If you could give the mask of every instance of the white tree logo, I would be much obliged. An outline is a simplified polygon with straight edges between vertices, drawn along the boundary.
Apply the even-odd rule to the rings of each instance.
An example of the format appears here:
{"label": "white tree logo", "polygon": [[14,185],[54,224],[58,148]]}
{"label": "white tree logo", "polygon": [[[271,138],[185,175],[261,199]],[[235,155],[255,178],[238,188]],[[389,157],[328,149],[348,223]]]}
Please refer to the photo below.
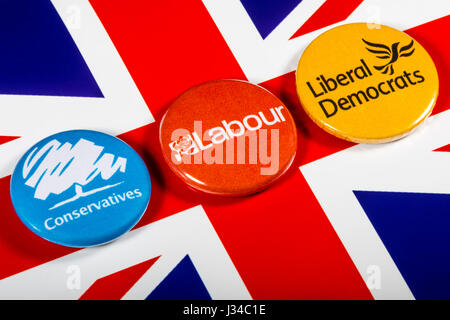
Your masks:
{"label": "white tree logo", "polygon": [[[33,149],[25,161],[22,173],[24,179],[26,179],[25,185],[29,186],[35,189],[34,198],[44,200],[51,194],[60,194],[75,185],[75,195],[72,197],[56,204],[48,210],[51,210],[86,196],[117,186],[123,182],[107,185],[84,192],[82,188],[100,175],[103,180],[108,180],[118,171],[125,172],[127,159],[122,157],[117,157],[116,161],[114,161],[115,156],[110,153],[105,153],[101,155],[104,147],[96,145],[92,142],[81,138],[75,145],[67,142],[62,145],[58,140],[54,139],[39,149],[37,147]],[[33,173],[30,172],[34,169]]]}

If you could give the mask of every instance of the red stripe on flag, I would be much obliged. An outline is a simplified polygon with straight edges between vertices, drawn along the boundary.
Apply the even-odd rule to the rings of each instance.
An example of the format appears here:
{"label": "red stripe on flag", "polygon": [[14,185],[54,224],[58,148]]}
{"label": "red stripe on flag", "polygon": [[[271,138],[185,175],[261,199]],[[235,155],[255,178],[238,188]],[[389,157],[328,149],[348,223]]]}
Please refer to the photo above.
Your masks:
{"label": "red stripe on flag", "polygon": [[20,272],[43,263],[47,262],[76,251],[76,249],[60,246],[43,239],[31,232],[21,221],[15,213],[10,196],[10,176],[0,179],[0,211],[2,218],[2,222],[0,225],[0,260],[2,263],[0,270],[0,279]]}
{"label": "red stripe on flag", "polygon": [[154,116],[158,118],[166,105],[184,91],[194,85],[208,80],[220,78],[237,78],[246,80],[246,78],[209,14],[201,1],[148,1],[144,0],[124,1],[112,3],[108,0],[90,0],[92,5],[106,29],[127,67],[131,71],[133,78]]}
{"label": "red stripe on flag", "polygon": [[295,32],[290,39],[296,38],[297,37],[322,28],[339,22],[348,18],[353,11],[361,4],[363,0],[348,0],[344,1],[340,0],[326,0],[322,6]]}
{"label": "red stripe on flag", "polygon": [[441,152],[450,152],[450,144],[446,145],[440,148],[434,150],[432,151]]}
{"label": "red stripe on flag", "polygon": [[[231,199],[209,196],[191,190],[172,173],[162,157],[158,139],[159,121],[169,102],[180,93],[194,84],[209,80],[223,78],[246,79],[236,61],[201,2],[192,2],[188,5],[181,2],[168,2],[156,5],[143,1],[120,4],[121,21],[117,20],[118,9],[103,0],[94,0],[93,5],[149,106],[156,119],[155,123],[120,136],[142,153],[148,164],[152,178],[152,197],[149,210],[138,225],[144,225],[198,204],[202,204],[230,256],[254,298],[284,298],[291,299],[306,297],[370,299],[371,296],[363,281],[296,166],[305,159],[303,149],[299,152],[296,163],[287,175],[273,188],[252,197]],[[333,142],[329,144],[337,150],[349,145]],[[295,87],[289,78],[288,89],[295,93]],[[301,136],[300,146],[312,137]],[[143,12],[147,13],[145,19],[137,19]],[[293,199],[301,199],[298,203]]]}
{"label": "red stripe on flag", "polygon": [[416,39],[427,51],[434,61],[437,68],[439,79],[439,95],[434,109],[433,110],[432,115],[450,109],[450,61],[448,53],[450,52],[450,43],[444,35],[450,34],[450,15],[449,15],[425,24],[410,29],[405,32]]}
{"label": "red stripe on flag", "polygon": [[20,138],[21,137],[11,136],[0,136],[0,145],[3,144],[4,144],[13,140]]}
{"label": "red stripe on flag", "polygon": [[158,259],[160,257],[156,257],[133,266],[96,280],[84,293],[78,300],[119,300],[125,295]]}

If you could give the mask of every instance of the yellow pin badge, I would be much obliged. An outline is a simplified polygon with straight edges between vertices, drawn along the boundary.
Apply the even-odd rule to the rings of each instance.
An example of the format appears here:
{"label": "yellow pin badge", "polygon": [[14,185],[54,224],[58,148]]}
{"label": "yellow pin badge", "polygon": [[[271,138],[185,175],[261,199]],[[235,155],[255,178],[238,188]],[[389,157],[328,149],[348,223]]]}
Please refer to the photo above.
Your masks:
{"label": "yellow pin badge", "polygon": [[364,23],[352,23],[334,28],[324,33],[317,38],[306,48],[299,61],[296,76],[297,92],[302,106],[315,123],[328,132],[340,138],[359,143],[379,143],[391,141],[401,138],[409,133],[429,116],[436,102],[439,84],[437,71],[433,61],[424,48],[415,40],[404,32],[382,25],[375,26]]}

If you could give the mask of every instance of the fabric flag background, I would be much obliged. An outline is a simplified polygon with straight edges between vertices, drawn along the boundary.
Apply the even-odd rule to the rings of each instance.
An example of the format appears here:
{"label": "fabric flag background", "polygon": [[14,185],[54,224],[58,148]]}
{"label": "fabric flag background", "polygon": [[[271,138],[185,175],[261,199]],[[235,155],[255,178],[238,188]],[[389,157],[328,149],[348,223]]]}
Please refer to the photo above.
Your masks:
{"label": "fabric flag background", "polygon": [[[0,119],[0,260],[0,298],[139,299],[407,299],[450,298],[450,264],[449,157],[450,133],[449,60],[450,4],[445,0],[426,1],[420,0],[288,0],[278,1],[245,0],[133,1],[79,0],[17,0],[0,4],[0,67],[0,102],[3,107]],[[431,118],[407,139],[383,146],[354,145],[328,135],[312,123],[300,107],[295,91],[294,70],[302,51],[317,35],[339,24],[360,21],[385,24],[407,32],[425,47],[435,61],[440,76],[440,94]],[[137,150],[147,163],[152,177],[152,197],[147,211],[140,223],[125,237],[106,246],[79,250],[58,246],[37,237],[22,224],[14,212],[9,195],[10,175],[18,158],[32,144],[51,133],[74,128],[94,129],[117,135]],[[186,89],[201,82],[221,78],[247,79],[272,91],[289,107],[297,122],[299,151],[292,167],[273,187],[250,197],[230,199],[207,196],[187,188],[170,170],[162,158],[158,138],[159,122],[169,103]]]}

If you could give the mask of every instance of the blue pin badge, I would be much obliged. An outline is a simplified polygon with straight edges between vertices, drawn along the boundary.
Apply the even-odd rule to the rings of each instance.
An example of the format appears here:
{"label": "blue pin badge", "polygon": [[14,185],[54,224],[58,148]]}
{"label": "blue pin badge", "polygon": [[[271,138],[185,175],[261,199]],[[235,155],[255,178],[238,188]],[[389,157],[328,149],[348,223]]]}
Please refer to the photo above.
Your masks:
{"label": "blue pin badge", "polygon": [[13,205],[19,217],[28,228],[41,237],[58,244],[73,247],[82,247],[99,245],[112,241],[127,232],[140,220],[146,209],[150,198],[151,188],[150,176],[143,160],[132,148],[120,139],[100,132],[85,130],[72,130],[50,136],[42,140],[29,149],[17,164],[11,179],[11,196]]}

